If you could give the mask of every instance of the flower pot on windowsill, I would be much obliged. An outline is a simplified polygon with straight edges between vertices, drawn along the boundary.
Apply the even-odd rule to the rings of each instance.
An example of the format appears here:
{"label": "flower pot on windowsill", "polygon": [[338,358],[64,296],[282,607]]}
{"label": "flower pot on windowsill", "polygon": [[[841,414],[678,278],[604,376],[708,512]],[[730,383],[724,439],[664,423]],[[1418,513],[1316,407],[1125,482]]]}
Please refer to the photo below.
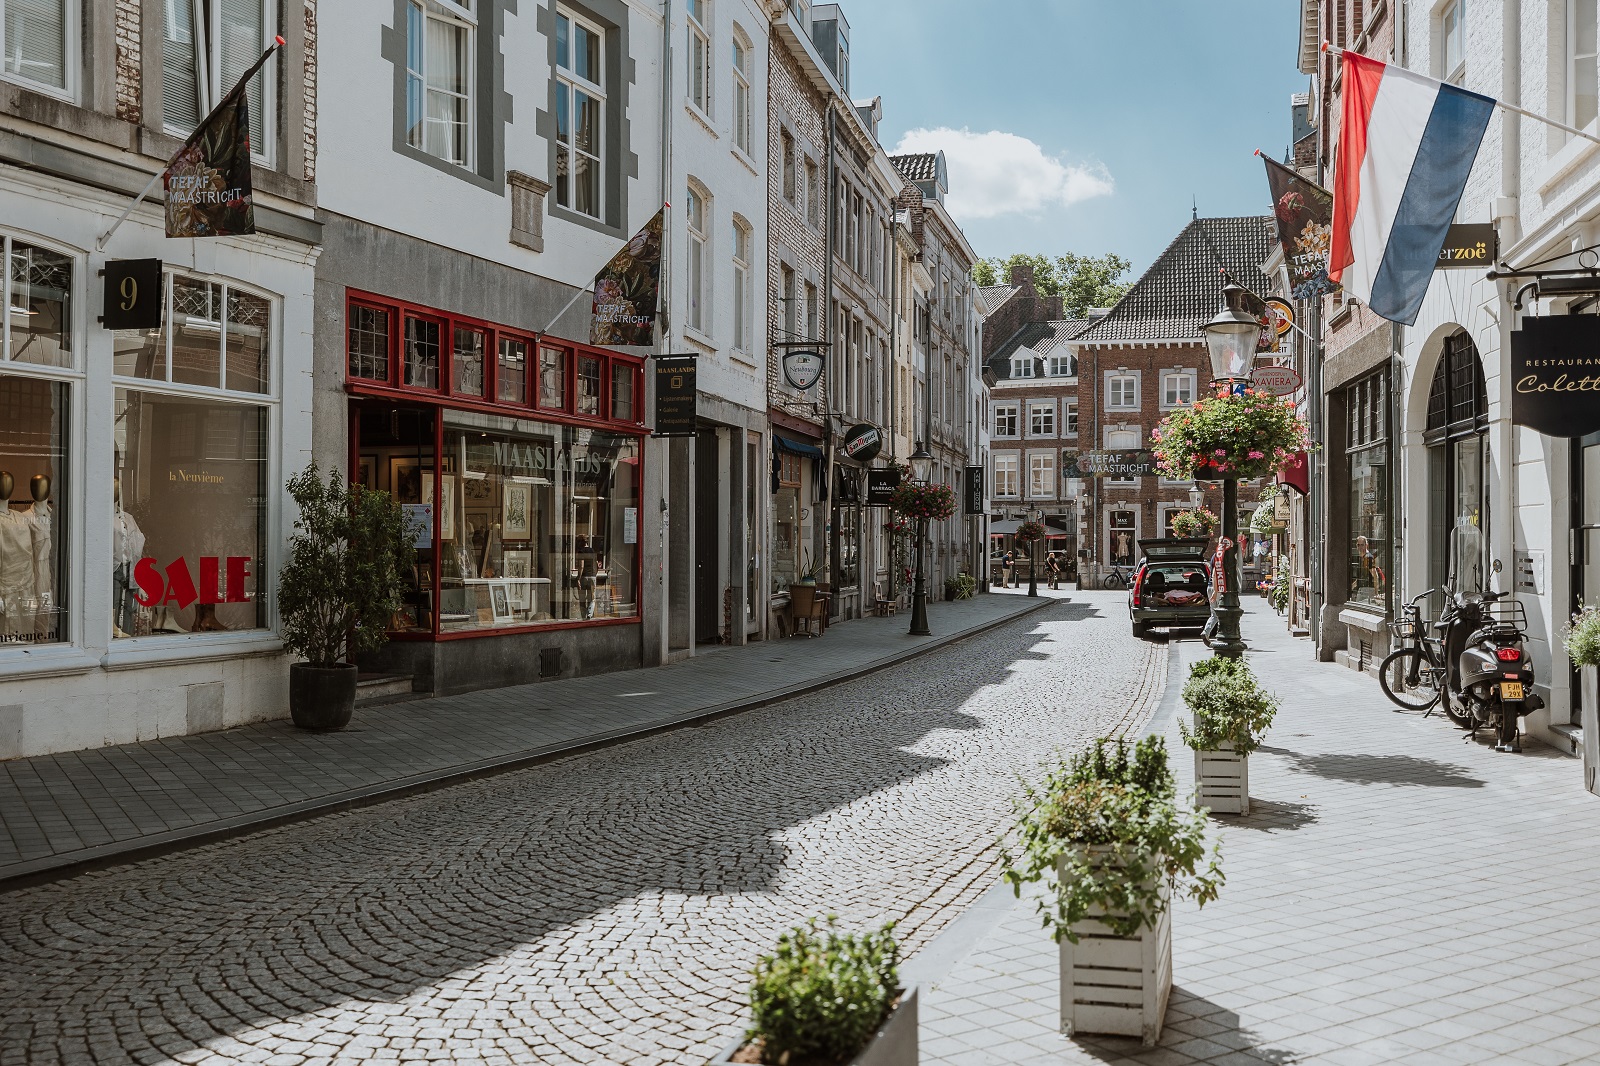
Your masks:
{"label": "flower pot on windowsill", "polygon": [[[918,990],[913,987],[901,991],[897,1003],[866,1046],[852,1058],[839,1066],[916,1066],[919,1060],[918,1039]],[[710,1066],[725,1066],[761,1062],[759,1048],[749,1043],[742,1037],[711,1061]]]}
{"label": "flower pot on windowsill", "polygon": [[[1164,882],[1159,889],[1164,904],[1154,926],[1145,925],[1133,936],[1118,935],[1102,922],[1091,918],[1076,923],[1071,927],[1079,939],[1076,945],[1064,937],[1060,943],[1060,1022],[1063,1035],[1095,1034],[1139,1037],[1147,1048],[1155,1045],[1159,1040],[1172,985],[1172,913],[1169,890]],[[1092,846],[1089,853],[1110,850],[1100,846]]]}

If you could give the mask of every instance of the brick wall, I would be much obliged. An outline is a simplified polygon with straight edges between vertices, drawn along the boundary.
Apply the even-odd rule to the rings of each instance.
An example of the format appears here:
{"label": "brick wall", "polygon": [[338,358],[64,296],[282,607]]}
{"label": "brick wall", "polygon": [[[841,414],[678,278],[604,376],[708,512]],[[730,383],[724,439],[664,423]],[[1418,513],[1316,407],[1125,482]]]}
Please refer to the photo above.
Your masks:
{"label": "brick wall", "polygon": [[304,0],[305,7],[304,15],[305,50],[303,71],[304,117],[302,133],[304,148],[304,181],[315,181],[316,169],[317,85],[317,0]]}
{"label": "brick wall", "polygon": [[983,343],[983,357],[987,361],[995,347],[1007,340],[1023,325],[1061,320],[1064,316],[1061,296],[1047,297],[1040,295],[1035,287],[1032,267],[1015,267],[1008,283],[1020,287],[1018,291],[988,317],[985,324]]}
{"label": "brick wall", "polygon": [[115,11],[115,85],[116,117],[138,125],[142,120],[140,82],[142,58],[142,0],[117,0]]}

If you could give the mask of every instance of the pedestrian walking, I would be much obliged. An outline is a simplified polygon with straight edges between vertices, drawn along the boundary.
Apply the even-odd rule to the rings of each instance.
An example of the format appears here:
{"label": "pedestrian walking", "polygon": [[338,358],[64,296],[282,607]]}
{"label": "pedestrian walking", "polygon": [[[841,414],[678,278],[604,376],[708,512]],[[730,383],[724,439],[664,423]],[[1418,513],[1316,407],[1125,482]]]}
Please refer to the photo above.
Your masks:
{"label": "pedestrian walking", "polygon": [[1051,552],[1047,554],[1048,588],[1052,590],[1058,590],[1063,568],[1057,552]]}
{"label": "pedestrian walking", "polygon": [[1015,566],[1016,558],[1013,550],[1007,549],[1003,557],[1002,574],[1002,588],[1017,588],[1015,581]]}

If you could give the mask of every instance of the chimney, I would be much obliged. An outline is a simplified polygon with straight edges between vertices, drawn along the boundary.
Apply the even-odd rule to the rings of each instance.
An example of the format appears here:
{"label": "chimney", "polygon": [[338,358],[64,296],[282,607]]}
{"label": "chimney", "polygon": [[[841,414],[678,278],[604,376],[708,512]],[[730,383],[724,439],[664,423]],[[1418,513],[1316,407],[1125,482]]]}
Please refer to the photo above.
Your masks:
{"label": "chimney", "polygon": [[1034,286],[1035,271],[1032,263],[1019,263],[1013,265],[1010,270],[1010,285],[1021,287],[1025,285],[1030,288]]}

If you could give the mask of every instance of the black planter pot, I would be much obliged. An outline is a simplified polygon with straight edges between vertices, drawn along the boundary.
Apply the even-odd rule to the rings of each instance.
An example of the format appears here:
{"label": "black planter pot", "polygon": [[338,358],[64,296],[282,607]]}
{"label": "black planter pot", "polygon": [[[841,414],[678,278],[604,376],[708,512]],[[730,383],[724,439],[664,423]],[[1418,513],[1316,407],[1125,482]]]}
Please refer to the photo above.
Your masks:
{"label": "black planter pot", "polygon": [[344,729],[352,718],[359,668],[352,664],[341,664],[331,667],[317,667],[307,663],[295,663],[290,666],[290,710],[293,723],[303,729],[322,731]]}

